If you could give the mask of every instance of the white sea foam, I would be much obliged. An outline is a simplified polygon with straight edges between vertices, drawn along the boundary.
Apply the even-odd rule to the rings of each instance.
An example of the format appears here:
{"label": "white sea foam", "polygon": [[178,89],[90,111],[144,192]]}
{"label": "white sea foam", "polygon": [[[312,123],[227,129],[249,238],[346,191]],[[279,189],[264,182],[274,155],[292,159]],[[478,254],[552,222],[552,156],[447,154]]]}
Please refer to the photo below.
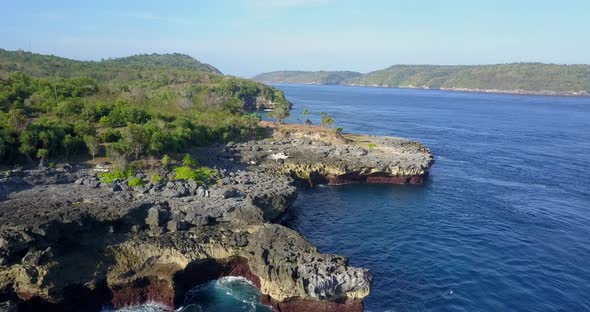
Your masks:
{"label": "white sea foam", "polygon": [[167,312],[174,311],[169,308],[163,304],[151,301],[140,305],[133,305],[121,308],[122,309],[115,310],[111,308],[103,308],[101,312],[157,312]]}

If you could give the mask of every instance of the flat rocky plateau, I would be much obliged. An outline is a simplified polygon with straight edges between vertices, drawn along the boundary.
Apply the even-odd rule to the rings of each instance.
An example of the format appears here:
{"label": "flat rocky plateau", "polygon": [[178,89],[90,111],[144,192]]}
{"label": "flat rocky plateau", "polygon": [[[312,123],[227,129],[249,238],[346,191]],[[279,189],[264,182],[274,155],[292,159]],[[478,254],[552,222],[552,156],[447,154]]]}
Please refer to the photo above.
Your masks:
{"label": "flat rocky plateau", "polygon": [[[220,178],[215,185],[199,185],[191,181],[174,181],[172,172],[163,168],[158,169],[166,181],[156,185],[149,183],[141,187],[129,187],[125,180],[106,185],[99,180],[96,169],[80,165],[66,165],[56,169],[13,170],[0,175],[0,311],[99,311],[103,306],[120,307],[156,300],[172,308],[180,306],[187,290],[206,281],[224,276],[244,276],[262,292],[261,302],[274,306],[275,311],[363,311],[362,299],[370,293],[372,275],[365,269],[352,267],[345,256],[323,254],[296,232],[277,223],[296,199],[298,188],[322,183],[339,184],[364,182],[371,183],[422,184],[426,178],[433,159],[428,149],[419,143],[397,138],[341,135],[332,130],[307,126],[278,126],[266,124],[273,136],[263,140],[212,147],[194,151],[200,162],[219,169]],[[136,176],[148,180],[142,172]]]}

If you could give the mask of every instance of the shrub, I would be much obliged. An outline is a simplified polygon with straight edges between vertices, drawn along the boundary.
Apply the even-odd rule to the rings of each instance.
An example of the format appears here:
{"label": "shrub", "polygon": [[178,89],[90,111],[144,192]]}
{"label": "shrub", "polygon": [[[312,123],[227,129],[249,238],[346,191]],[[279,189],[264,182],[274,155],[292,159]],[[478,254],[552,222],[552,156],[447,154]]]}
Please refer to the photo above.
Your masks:
{"label": "shrub", "polygon": [[151,177],[150,182],[153,184],[158,184],[162,183],[163,179],[158,173],[153,173]]}
{"label": "shrub", "polygon": [[128,181],[128,186],[133,187],[140,187],[145,185],[142,179],[138,178],[139,177],[134,177]]}
{"label": "shrub", "polygon": [[332,127],[334,124],[334,119],[326,113],[325,112],[321,112],[321,125],[325,127]]}
{"label": "shrub", "polygon": [[113,143],[119,141],[121,138],[121,132],[115,129],[106,129],[105,131],[100,134],[100,138],[103,143]]}
{"label": "shrub", "polygon": [[217,176],[217,172],[213,169],[206,167],[202,167],[195,169],[190,168],[192,167],[185,166],[175,168],[175,175],[174,180],[192,180],[196,182],[200,185],[207,183],[212,183],[216,180]]}
{"label": "shrub", "polygon": [[198,162],[192,158],[189,154],[186,154],[183,159],[182,162],[183,166],[188,167],[189,167],[193,168],[198,166]]}
{"label": "shrub", "polygon": [[172,161],[172,160],[168,155],[164,155],[162,158],[161,163],[164,167],[169,167],[171,165]]}
{"label": "shrub", "polygon": [[377,145],[373,143],[368,143],[367,146],[369,149],[375,149],[373,148],[377,147]]}
{"label": "shrub", "polygon": [[114,169],[108,172],[99,174],[99,177],[102,182],[110,184],[117,180],[123,180],[134,175],[132,168],[128,168],[124,170],[118,169]]}
{"label": "shrub", "polygon": [[192,180],[196,181],[197,179],[196,171],[191,168],[186,166],[181,166],[183,167],[179,167],[175,168],[175,175],[174,179],[177,180]]}

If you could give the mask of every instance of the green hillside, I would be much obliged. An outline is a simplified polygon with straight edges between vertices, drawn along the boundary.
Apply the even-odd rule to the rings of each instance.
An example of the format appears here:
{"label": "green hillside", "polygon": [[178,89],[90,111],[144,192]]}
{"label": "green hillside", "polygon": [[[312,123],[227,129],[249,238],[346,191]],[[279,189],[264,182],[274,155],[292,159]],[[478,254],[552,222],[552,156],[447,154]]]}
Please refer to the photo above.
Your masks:
{"label": "green hillside", "polygon": [[515,63],[513,64],[466,66],[399,65],[366,74],[360,77],[348,80],[343,83],[354,85],[397,87],[430,88],[435,89],[460,89],[484,91],[509,91],[526,93],[567,94],[588,94],[590,90],[590,65],[564,65],[533,63]]}
{"label": "green hillside", "polygon": [[385,69],[363,74],[356,73],[354,77],[344,78],[345,75],[336,76],[343,79],[327,79],[330,73],[352,73],[350,72],[299,72],[283,71],[260,74],[252,79],[269,83],[295,83],[336,84],[366,86],[459,90],[472,91],[534,94],[590,95],[590,65],[565,65],[534,63],[515,63],[511,64],[459,66],[419,65],[395,65]]}
{"label": "green hillside", "polygon": [[144,54],[106,60],[102,62],[109,64],[115,64],[121,66],[136,66],[159,67],[194,70],[222,74],[218,69],[208,64],[202,63],[187,55],[178,53],[168,54],[157,54]]}
{"label": "green hillside", "polygon": [[265,83],[282,83],[305,84],[339,84],[345,81],[362,75],[361,73],[349,71],[319,71],[315,72],[301,71],[276,71],[258,75],[252,78],[253,80]]}
{"label": "green hillside", "polygon": [[[179,54],[152,54],[136,55],[127,57],[97,61],[79,61],[51,55],[45,55],[22,51],[9,51],[0,49],[0,78],[11,72],[20,71],[33,77],[38,77],[57,76],[67,78],[81,76],[90,76],[98,80],[125,79],[125,74],[132,74],[141,71],[159,69],[169,70],[173,69],[184,70],[199,71],[216,74],[222,73],[214,67],[210,65],[202,63],[187,55]],[[128,77],[133,80],[136,77]]]}
{"label": "green hillside", "polygon": [[181,152],[193,146],[201,146],[216,142],[225,142],[249,139],[257,136],[259,115],[250,113],[269,106],[289,108],[289,104],[281,91],[258,82],[221,75],[216,69],[181,54],[157,55],[143,55],[98,62],[77,61],[64,58],[19,51],[0,50],[0,165],[17,162],[32,163],[36,159],[66,159],[73,156],[87,155],[92,146],[99,149],[98,155],[109,156],[112,162],[132,161],[149,156],[160,156],[164,153]]}

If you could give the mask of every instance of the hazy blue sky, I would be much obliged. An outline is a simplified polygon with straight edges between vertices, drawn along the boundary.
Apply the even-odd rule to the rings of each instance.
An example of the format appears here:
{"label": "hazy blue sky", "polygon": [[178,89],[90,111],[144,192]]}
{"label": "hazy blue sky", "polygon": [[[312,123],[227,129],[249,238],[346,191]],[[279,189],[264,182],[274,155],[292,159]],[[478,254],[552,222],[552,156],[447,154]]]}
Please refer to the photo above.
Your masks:
{"label": "hazy blue sky", "polygon": [[22,49],[80,59],[96,59],[154,52],[182,52],[213,65],[228,74],[249,76],[266,71],[284,69],[312,70],[325,69],[346,69],[364,72],[379,69],[395,64],[469,64],[535,61],[562,63],[590,63],[590,0],[423,0],[356,1],[316,0],[143,1],[103,0],[97,1],[37,0],[0,0],[0,47],[6,49]]}

